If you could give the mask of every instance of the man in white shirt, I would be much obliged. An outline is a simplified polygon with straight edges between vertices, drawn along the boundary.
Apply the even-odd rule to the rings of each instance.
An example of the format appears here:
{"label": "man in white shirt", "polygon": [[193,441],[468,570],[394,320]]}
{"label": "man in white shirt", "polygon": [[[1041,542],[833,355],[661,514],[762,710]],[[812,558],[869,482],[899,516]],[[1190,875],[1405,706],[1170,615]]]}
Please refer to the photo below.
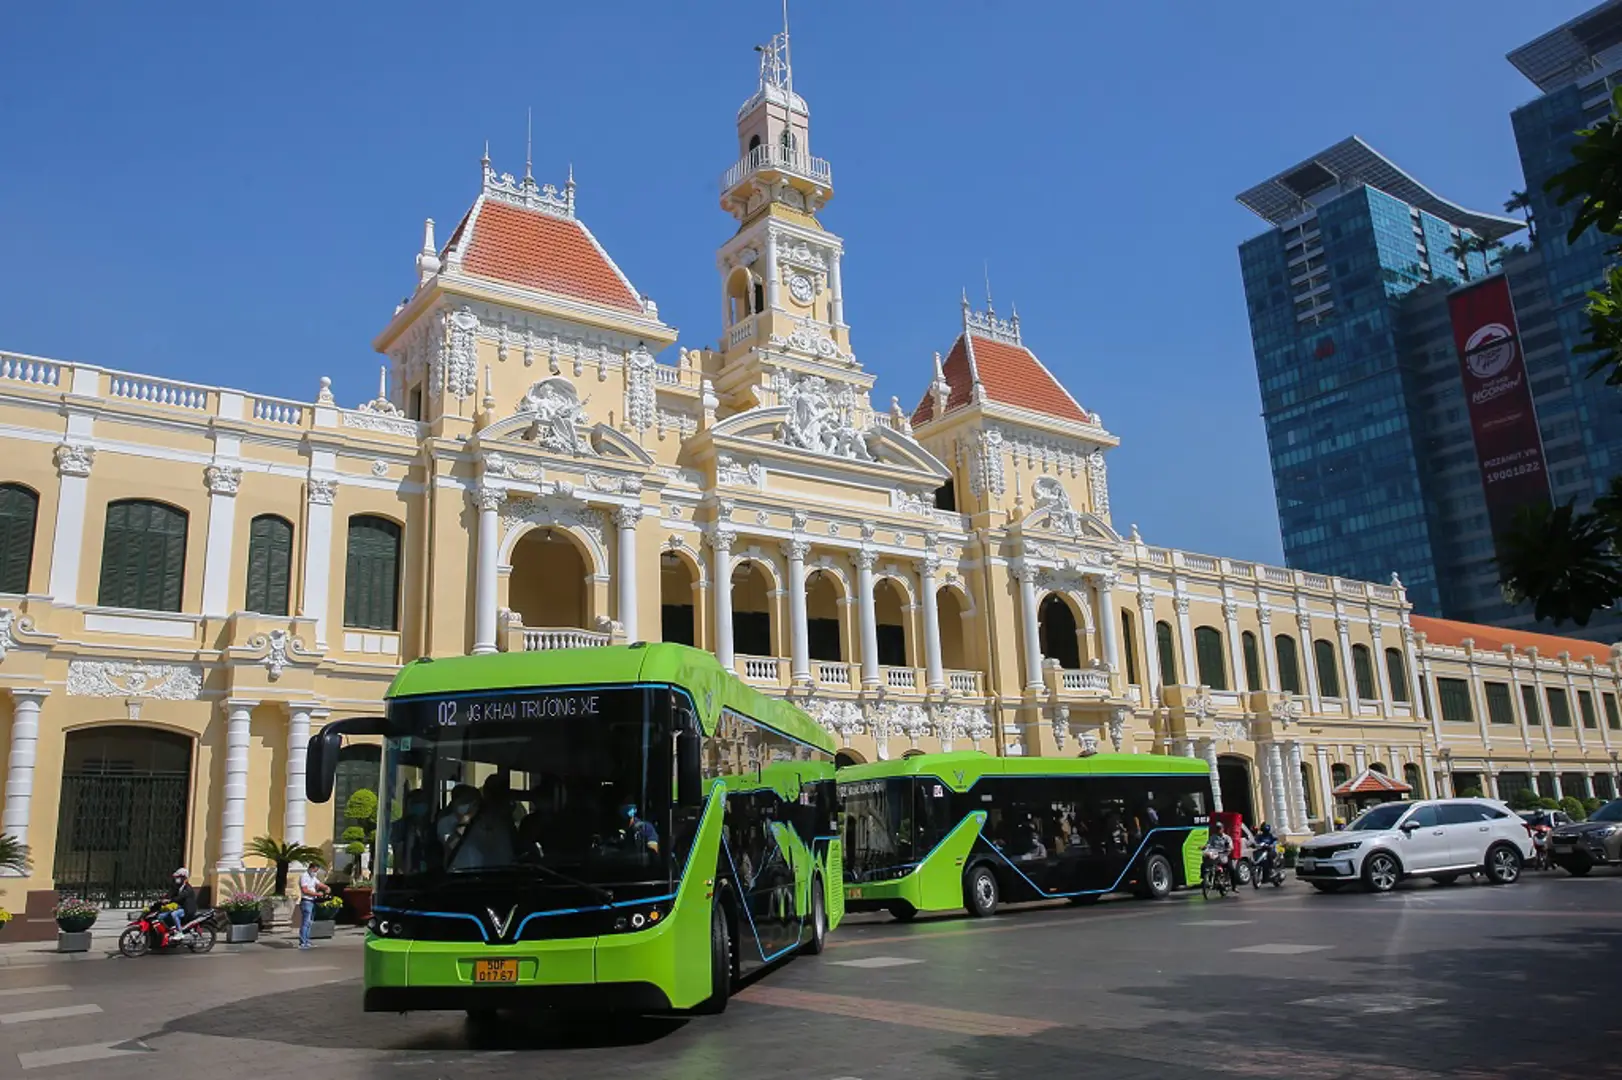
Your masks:
{"label": "man in white shirt", "polygon": [[316,904],[329,890],[320,880],[318,868],[308,865],[299,879],[300,899],[300,914],[299,949],[310,949],[310,930]]}

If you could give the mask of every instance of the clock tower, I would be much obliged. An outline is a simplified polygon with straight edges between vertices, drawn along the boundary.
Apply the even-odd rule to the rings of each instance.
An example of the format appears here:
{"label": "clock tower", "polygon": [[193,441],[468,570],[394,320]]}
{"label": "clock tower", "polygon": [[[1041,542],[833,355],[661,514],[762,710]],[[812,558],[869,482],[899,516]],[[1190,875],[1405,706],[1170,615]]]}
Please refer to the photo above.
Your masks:
{"label": "clock tower", "polygon": [[721,176],[719,204],[739,222],[737,232],[719,249],[718,266],[723,302],[723,333],[717,347],[721,360],[715,386],[728,411],[775,403],[784,389],[812,376],[865,405],[873,380],[855,361],[844,316],[841,278],[842,240],[822,227],[817,215],[833,195],[831,165],[812,153],[808,104],[794,88],[787,22],[782,32],[760,47],[759,87],[737,113],[738,161]]}

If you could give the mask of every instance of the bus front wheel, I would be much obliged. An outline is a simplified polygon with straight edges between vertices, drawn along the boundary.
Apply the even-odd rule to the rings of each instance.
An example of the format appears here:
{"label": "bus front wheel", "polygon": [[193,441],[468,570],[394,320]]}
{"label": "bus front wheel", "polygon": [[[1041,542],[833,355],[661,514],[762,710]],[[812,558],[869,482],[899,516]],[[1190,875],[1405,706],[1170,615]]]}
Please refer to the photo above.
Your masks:
{"label": "bus front wheel", "polygon": [[709,998],[699,1004],[694,1011],[703,1014],[719,1014],[726,1009],[732,990],[732,978],[733,970],[731,937],[727,916],[721,899],[718,895],[712,909],[711,944],[711,961],[712,992]]}
{"label": "bus front wheel", "polygon": [[811,939],[804,945],[804,951],[809,955],[819,955],[825,950],[827,931],[827,917],[823,884],[821,877],[815,877],[812,884],[811,914],[812,930]]}
{"label": "bus front wheel", "polygon": [[989,917],[995,913],[999,900],[999,892],[996,878],[988,866],[982,864],[971,869],[965,879],[965,905],[968,913],[976,917]]}

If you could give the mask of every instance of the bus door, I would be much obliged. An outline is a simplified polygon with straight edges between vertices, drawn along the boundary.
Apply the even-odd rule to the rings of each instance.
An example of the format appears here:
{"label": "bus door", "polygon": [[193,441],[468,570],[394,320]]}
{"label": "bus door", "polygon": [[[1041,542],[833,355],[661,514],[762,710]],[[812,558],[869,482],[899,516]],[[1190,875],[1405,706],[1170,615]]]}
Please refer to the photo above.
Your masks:
{"label": "bus door", "polygon": [[[738,875],[738,883],[758,945],[758,962],[765,962],[798,940],[798,914],[795,899],[795,866],[788,807],[770,787],[729,796],[728,821],[731,848]],[[741,957],[748,958],[756,943],[746,939]]]}

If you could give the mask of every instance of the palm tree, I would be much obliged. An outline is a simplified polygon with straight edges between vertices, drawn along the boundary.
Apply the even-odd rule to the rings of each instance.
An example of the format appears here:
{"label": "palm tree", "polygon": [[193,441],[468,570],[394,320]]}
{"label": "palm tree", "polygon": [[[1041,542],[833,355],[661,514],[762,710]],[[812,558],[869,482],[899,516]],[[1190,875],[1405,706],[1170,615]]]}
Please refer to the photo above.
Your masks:
{"label": "palm tree", "polygon": [[1536,240],[1536,230],[1531,211],[1531,205],[1528,193],[1523,190],[1512,190],[1510,198],[1504,202],[1504,210],[1508,213],[1521,213],[1526,223],[1529,241],[1535,244]]}
{"label": "palm tree", "polygon": [[25,876],[31,872],[32,865],[29,847],[10,834],[0,834],[0,870],[11,871],[19,875]]}
{"label": "palm tree", "polygon": [[1506,599],[1516,603],[1528,598],[1534,600],[1537,619],[1551,619],[1558,625],[1568,620],[1585,627],[1594,611],[1611,608],[1622,596],[1622,563],[1604,513],[1576,513],[1573,501],[1555,507],[1543,504],[1524,507],[1500,539],[1499,572]]}
{"label": "palm tree", "polygon": [[273,895],[285,896],[287,880],[290,865],[295,862],[317,867],[325,867],[325,857],[320,849],[298,843],[279,842],[268,836],[259,836],[247,846],[247,854],[264,859],[274,864],[275,876]]}
{"label": "palm tree", "polygon": [[1472,279],[1467,255],[1478,253],[1482,255],[1484,268],[1490,269],[1489,262],[1490,256],[1498,247],[1497,243],[1472,233],[1463,233],[1450,244],[1446,250],[1448,256],[1459,261],[1463,268],[1463,276],[1466,283]]}

